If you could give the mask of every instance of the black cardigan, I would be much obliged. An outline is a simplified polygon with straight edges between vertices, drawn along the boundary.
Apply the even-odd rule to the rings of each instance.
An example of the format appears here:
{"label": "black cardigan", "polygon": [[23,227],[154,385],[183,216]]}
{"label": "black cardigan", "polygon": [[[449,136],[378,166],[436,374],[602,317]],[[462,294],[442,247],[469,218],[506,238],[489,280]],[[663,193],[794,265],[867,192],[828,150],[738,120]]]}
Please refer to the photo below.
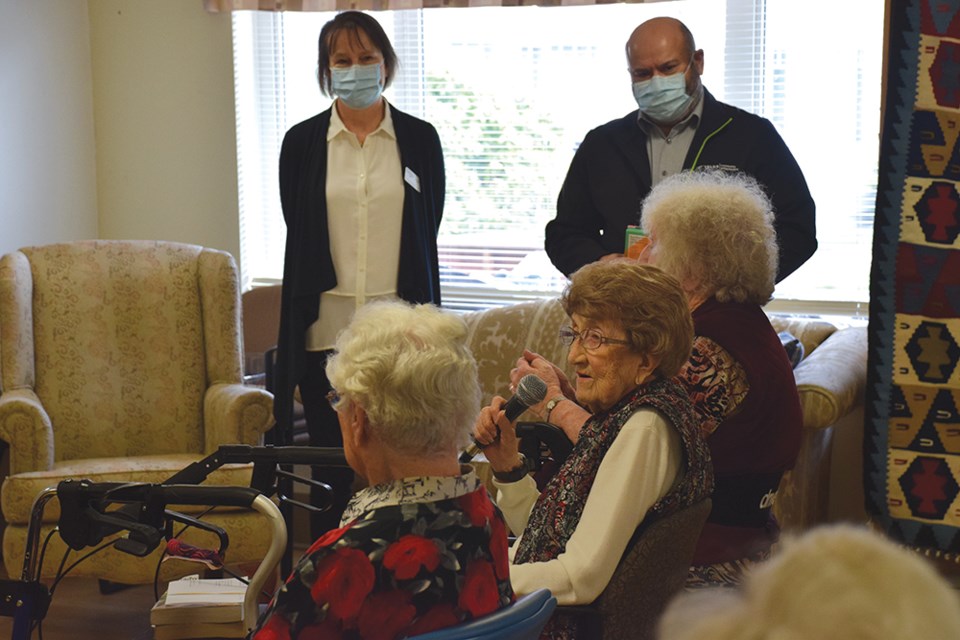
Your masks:
{"label": "black cardigan", "polygon": [[[330,109],[292,127],[285,135],[279,159],[279,177],[281,204],[287,228],[277,358],[274,381],[274,413],[279,429],[287,428],[291,423],[294,389],[304,373],[306,330],[319,316],[320,293],[332,289],[337,283],[330,250],[326,203],[327,136],[331,115]],[[432,125],[389,106],[399,148],[402,172],[412,171],[419,179],[419,192],[405,179],[397,292],[399,297],[410,302],[440,304],[439,270],[436,240],[445,200],[445,174],[442,150],[438,134]]]}

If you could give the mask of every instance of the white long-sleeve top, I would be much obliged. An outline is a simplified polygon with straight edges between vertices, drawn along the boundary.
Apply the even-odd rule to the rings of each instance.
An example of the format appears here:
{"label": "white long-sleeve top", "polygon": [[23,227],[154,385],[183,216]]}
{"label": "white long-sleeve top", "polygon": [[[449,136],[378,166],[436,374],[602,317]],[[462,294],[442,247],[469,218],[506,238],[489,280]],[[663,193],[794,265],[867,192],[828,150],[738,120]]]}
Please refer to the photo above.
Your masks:
{"label": "white long-sleeve top", "polygon": [[[544,587],[550,589],[560,604],[589,604],[604,590],[620,560],[630,538],[652,505],[668,493],[678,479],[683,457],[680,436],[657,411],[642,409],[627,420],[602,461],[579,522],[564,551],[555,560],[510,565],[510,577],[514,590],[519,596]],[[525,528],[530,514],[539,494],[533,479],[529,476],[516,483],[493,482],[497,489],[497,502],[511,530],[519,535]],[[519,538],[510,551],[511,562],[520,542]]]}
{"label": "white long-sleeve top", "polygon": [[306,348],[310,351],[333,349],[337,335],[349,322],[355,311],[367,302],[395,296],[398,275],[404,194],[400,155],[390,107],[384,103],[384,117],[377,128],[367,136],[363,144],[344,125],[335,106],[332,110],[327,137],[327,170],[326,181],[327,221],[331,256],[337,278],[337,286],[321,294],[318,319],[307,329]]}

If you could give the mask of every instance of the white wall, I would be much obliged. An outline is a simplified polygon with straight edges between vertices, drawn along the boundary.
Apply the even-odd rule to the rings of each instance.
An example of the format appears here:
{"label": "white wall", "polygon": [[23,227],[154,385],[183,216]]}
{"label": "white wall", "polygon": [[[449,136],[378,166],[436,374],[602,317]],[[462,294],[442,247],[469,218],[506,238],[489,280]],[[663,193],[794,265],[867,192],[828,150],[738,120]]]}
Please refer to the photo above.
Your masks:
{"label": "white wall", "polygon": [[0,255],[22,246],[98,237],[93,103],[87,2],[80,0],[31,0],[27,3],[2,0],[0,4]]}
{"label": "white wall", "polygon": [[239,242],[230,14],[206,14],[200,0],[31,0],[24,2],[0,2],[0,254],[24,245],[92,238],[164,239],[197,244],[228,250],[239,260]]}
{"label": "white wall", "polygon": [[97,152],[97,187],[100,237],[175,240],[227,250],[239,260],[239,235],[231,28],[230,14],[206,14],[200,0],[88,0]]}

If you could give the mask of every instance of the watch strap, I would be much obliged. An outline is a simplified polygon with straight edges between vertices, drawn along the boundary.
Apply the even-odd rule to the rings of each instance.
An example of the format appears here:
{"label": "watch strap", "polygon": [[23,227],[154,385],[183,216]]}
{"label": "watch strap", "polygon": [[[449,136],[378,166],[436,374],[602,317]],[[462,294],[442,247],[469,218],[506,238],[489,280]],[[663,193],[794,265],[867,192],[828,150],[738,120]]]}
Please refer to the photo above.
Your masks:
{"label": "watch strap", "polygon": [[545,407],[545,418],[547,422],[549,422],[551,413],[556,406],[561,402],[567,399],[565,396],[561,395],[555,397],[548,401]]}

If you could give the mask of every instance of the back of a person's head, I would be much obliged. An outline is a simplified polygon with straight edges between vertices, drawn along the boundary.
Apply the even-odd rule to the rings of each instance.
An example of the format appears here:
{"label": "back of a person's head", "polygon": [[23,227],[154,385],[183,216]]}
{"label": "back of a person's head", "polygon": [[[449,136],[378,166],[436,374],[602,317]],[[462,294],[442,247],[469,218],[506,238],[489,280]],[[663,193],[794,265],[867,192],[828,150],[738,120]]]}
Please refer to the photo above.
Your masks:
{"label": "back of a person's head", "polygon": [[867,529],[850,525],[834,525],[817,528],[798,538],[785,540],[783,549],[764,564],[756,566],[739,589],[710,589],[681,595],[668,608],[660,622],[660,640],[802,640],[895,640],[918,638],[943,640],[960,638],[960,592],[955,591],[924,558]]}
{"label": "back of a person's head", "polygon": [[653,187],[642,203],[641,225],[655,240],[656,264],[696,292],[716,296],[719,301],[749,302],[762,305],[768,302],[773,293],[778,261],[778,250],[772,202],[756,180],[747,174],[711,169],[692,172],[687,171],[669,176]]}
{"label": "back of a person's head", "polygon": [[384,443],[397,451],[413,455],[431,455],[460,448],[468,442],[473,422],[480,409],[480,393],[476,362],[467,342],[467,329],[463,319],[453,313],[428,304],[414,305],[400,301],[370,302],[358,310],[349,325],[338,335],[334,353],[328,360],[326,370],[330,383],[343,399],[357,401],[366,411],[372,429]]}

